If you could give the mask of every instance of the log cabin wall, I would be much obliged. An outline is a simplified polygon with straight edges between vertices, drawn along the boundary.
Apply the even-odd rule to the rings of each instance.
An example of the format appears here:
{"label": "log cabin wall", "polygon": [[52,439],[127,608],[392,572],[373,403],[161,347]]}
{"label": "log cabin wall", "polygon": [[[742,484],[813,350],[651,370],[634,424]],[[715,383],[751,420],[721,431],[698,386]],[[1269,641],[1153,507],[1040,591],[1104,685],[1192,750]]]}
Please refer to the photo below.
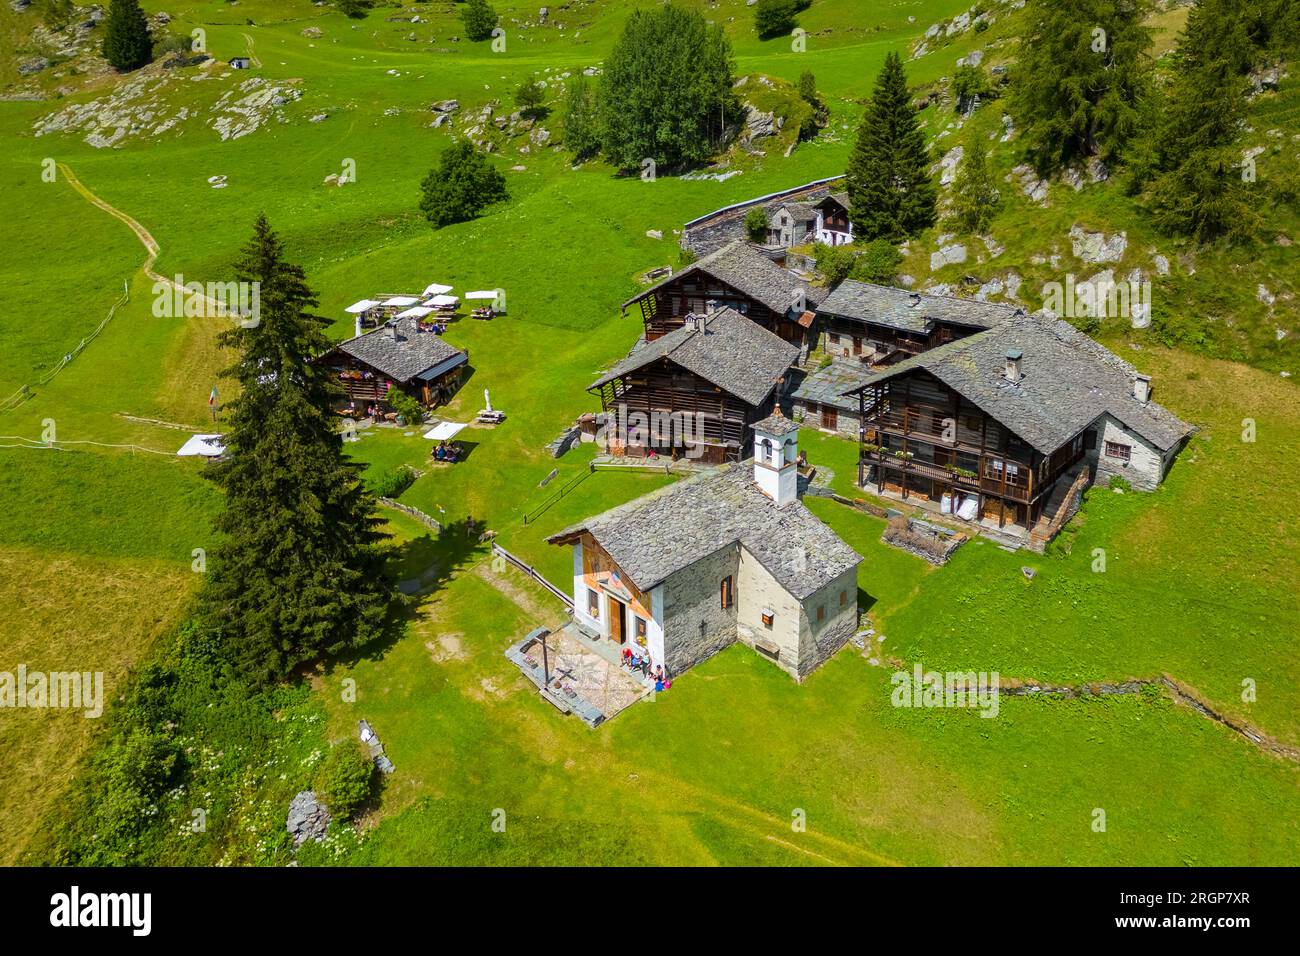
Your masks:
{"label": "log cabin wall", "polygon": [[800,326],[730,285],[701,272],[692,272],[672,281],[640,300],[640,304],[646,339],[650,341],[683,326],[688,314],[705,314],[708,310],[708,303],[713,302],[717,308],[731,307],[788,342],[801,343],[805,333]]}
{"label": "log cabin wall", "polygon": [[861,396],[863,449],[859,472],[859,483],[904,498],[936,500],[944,495],[979,495],[979,515],[1002,525],[1013,523],[1029,527],[1038,519],[1043,503],[1057,481],[1086,454],[1087,434],[1077,436],[1047,457],[1038,452],[1002,424],[924,370],[919,369],[864,390]]}
{"label": "log cabin wall", "polygon": [[749,425],[771,413],[774,406],[771,394],[758,406],[753,406],[663,357],[658,361],[603,386],[599,390],[603,410],[607,416],[641,414],[652,424],[670,414],[674,425],[690,416],[690,433],[684,436],[674,427],[671,434],[650,434],[646,443],[626,442],[628,436],[616,433],[609,444],[610,453],[643,456],[649,448],[662,455],[683,455],[689,445],[704,444],[704,460],[714,462],[739,460],[748,447]]}

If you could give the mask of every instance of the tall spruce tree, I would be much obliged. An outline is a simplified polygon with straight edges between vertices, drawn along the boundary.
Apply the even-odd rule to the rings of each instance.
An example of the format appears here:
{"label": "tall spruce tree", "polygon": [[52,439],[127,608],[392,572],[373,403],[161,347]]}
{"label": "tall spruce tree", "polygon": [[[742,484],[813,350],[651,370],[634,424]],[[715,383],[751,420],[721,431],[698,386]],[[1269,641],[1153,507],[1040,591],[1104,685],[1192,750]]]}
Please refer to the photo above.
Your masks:
{"label": "tall spruce tree", "polygon": [[705,161],[721,144],[727,125],[740,117],[733,89],[731,48],[720,26],[708,24],[701,13],[670,3],[661,7],[637,10],[628,19],[621,37],[602,67],[600,101],[603,148],[611,163],[622,170],[638,169],[648,158],[663,168]]}
{"label": "tall spruce tree", "polygon": [[113,67],[122,72],[134,71],[152,61],[152,43],[146,18],[139,5],[138,0],[112,0],[106,22],[102,51],[105,58]]}
{"label": "tall spruce tree", "polygon": [[912,106],[901,58],[891,51],[878,77],[873,94],[865,112],[854,148],[850,156],[846,176],[855,240],[865,242],[878,238],[886,238],[896,241],[912,236],[935,221],[936,188],[929,173],[930,158],[924,135]]}
{"label": "tall spruce tree", "polygon": [[1125,146],[1141,131],[1140,101],[1147,94],[1150,69],[1151,30],[1143,24],[1150,9],[1150,0],[1028,0],[1018,59],[1011,75],[1010,110],[1020,128],[1028,156],[1044,176],[1077,160],[1097,156],[1112,164],[1122,160]]}
{"label": "tall spruce tree", "polygon": [[1163,109],[1163,119],[1150,152],[1157,175],[1151,191],[1156,222],[1166,229],[1204,242],[1223,236],[1239,239],[1250,235],[1258,223],[1248,181],[1242,170],[1241,129],[1246,112],[1247,73],[1255,55],[1248,32],[1248,0],[1196,0],[1180,38],[1174,78]]}
{"label": "tall spruce tree", "polygon": [[309,312],[318,302],[305,282],[303,268],[286,261],[281,241],[261,215],[236,265],[239,281],[260,283],[260,313],[257,320],[221,334],[222,345],[239,351],[237,363],[222,374],[239,382],[240,394],[228,406],[227,457],[213,473],[227,500],[216,526],[223,538],[212,553],[201,601],[203,623],[218,639],[222,655],[240,674],[260,684],[286,678],[297,664],[364,644],[381,634],[392,592],[385,576],[374,499],[359,481],[359,467],[346,456],[332,408],[343,392],[329,370],[309,360],[331,346],[322,329],[329,321]]}

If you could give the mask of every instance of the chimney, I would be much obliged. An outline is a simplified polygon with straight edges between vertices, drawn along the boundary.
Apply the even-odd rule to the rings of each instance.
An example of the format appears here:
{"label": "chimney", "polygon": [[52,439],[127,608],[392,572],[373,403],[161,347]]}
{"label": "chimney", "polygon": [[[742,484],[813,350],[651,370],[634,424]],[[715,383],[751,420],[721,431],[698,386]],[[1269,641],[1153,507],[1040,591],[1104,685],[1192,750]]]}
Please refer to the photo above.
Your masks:
{"label": "chimney", "polygon": [[397,320],[391,320],[385,324],[385,333],[388,338],[394,342],[398,340]]}
{"label": "chimney", "polygon": [[1020,369],[1022,354],[1021,350],[1011,349],[1006,354],[1005,377],[1007,381],[1017,384],[1020,382],[1022,377]]}
{"label": "chimney", "polygon": [[1133,397],[1140,403],[1145,404],[1150,400],[1151,392],[1150,376],[1139,374],[1135,376],[1133,383]]}
{"label": "chimney", "polygon": [[911,307],[915,308],[920,306],[922,299],[920,293],[913,292],[911,295]]}

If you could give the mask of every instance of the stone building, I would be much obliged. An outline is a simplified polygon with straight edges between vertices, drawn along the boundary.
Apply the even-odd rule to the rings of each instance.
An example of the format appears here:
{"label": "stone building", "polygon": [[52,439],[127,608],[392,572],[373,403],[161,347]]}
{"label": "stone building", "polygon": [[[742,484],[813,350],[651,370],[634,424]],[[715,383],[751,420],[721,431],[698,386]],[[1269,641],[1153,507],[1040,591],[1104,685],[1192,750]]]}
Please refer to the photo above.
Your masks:
{"label": "stone building", "polygon": [[798,495],[796,424],[777,413],[754,425],[754,461],[735,464],[681,482],[584,521],[548,538],[549,543],[573,547],[574,622],[591,636],[634,648],[673,677],[738,640],[800,680],[847,642],[858,626],[857,570],[862,558],[804,506]]}

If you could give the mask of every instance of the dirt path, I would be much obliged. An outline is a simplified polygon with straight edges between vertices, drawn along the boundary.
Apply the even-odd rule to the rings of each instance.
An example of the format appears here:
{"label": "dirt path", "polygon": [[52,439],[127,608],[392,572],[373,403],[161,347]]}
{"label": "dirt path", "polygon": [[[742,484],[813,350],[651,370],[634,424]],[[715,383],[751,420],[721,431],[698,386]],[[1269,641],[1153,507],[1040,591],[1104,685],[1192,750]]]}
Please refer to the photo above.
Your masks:
{"label": "dirt path", "polygon": [[259,68],[263,65],[260,60],[254,53],[255,43],[253,37],[248,33],[243,33],[242,36],[246,43],[246,52],[252,65]]}
{"label": "dirt path", "polygon": [[[70,186],[80,194],[89,202],[126,224],[137,237],[148,253],[147,257],[141,268],[145,275],[153,281],[166,283],[173,288],[185,291],[183,286],[173,279],[162,275],[155,271],[153,267],[161,251],[158,242],[144,226],[128,214],[99,198],[86,187],[66,164],[59,163],[58,168]],[[224,306],[204,295],[204,300],[208,307],[220,314],[225,314]]]}

